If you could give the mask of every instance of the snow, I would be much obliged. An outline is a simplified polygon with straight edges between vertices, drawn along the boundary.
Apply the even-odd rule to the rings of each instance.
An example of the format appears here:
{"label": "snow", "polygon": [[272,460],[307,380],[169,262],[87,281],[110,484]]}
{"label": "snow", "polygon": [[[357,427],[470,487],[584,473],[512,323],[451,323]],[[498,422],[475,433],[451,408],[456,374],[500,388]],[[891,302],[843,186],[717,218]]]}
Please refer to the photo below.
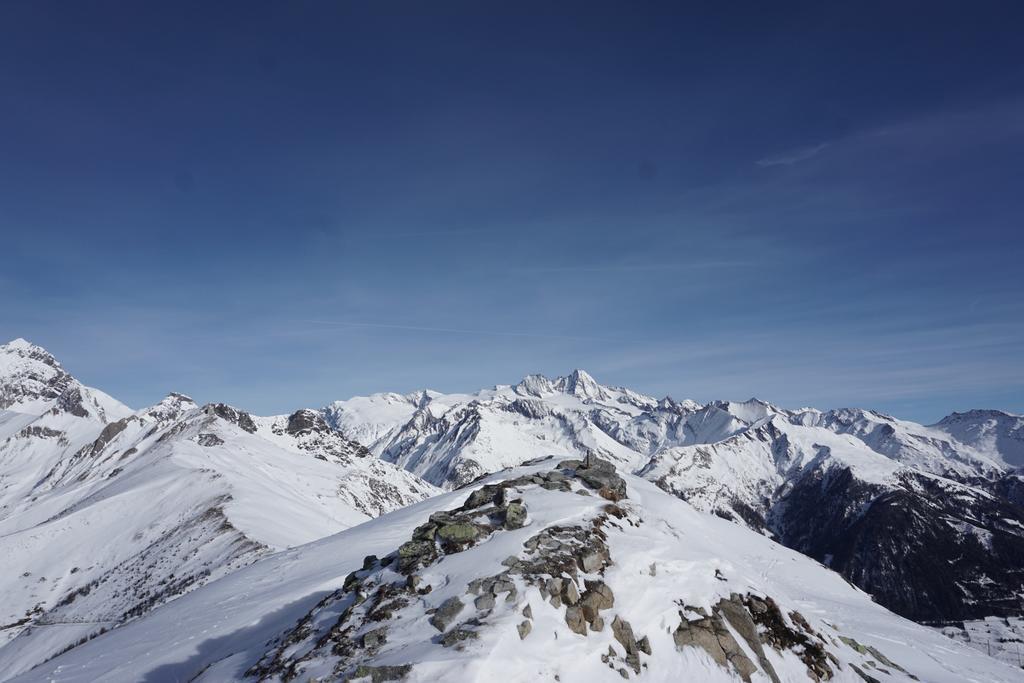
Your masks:
{"label": "snow", "polygon": [[[370,456],[358,457],[340,436],[324,435],[322,443],[262,429],[254,434],[201,408],[184,395],[172,394],[154,406],[136,412],[67,375],[53,357],[38,347],[19,342],[0,347],[0,395],[18,396],[11,409],[0,411],[0,555],[5,559],[0,581],[0,671],[11,675],[106,627],[110,627],[254,561],[257,557],[324,537],[438,492],[411,474]],[[81,396],[81,407],[62,408],[61,397],[71,390]]]}
{"label": "snow", "polygon": [[[707,609],[732,592],[767,594],[803,614],[820,630],[848,635],[879,649],[923,680],[1021,681],[1020,675],[947,638],[890,614],[826,568],[743,527],[706,514],[739,500],[755,509],[794,477],[814,469],[849,468],[860,481],[894,487],[905,470],[924,473],[947,488],[950,496],[966,495],[966,487],[943,476],[987,476],[1024,463],[1022,417],[996,411],[957,413],[929,427],[858,409],[789,411],[756,399],[708,404],[652,398],[624,388],[603,386],[581,369],[555,379],[532,374],[519,383],[465,394],[387,393],[338,401],[315,413],[341,432],[291,434],[287,416],[251,417],[255,432],[178,393],[138,412],[72,378],[46,350],[19,339],[0,347],[0,489],[0,680],[24,673],[23,681],[172,680],[235,680],[261,656],[264,642],[281,634],[368,556],[393,551],[430,512],[456,506],[471,489],[446,490],[507,467],[530,473],[552,465],[521,466],[534,458],[598,455],[629,473],[630,505],[645,524],[609,535],[616,562],[608,573],[624,616],[653,643],[652,679],[726,680],[726,673],[699,650],[676,651],[669,631],[679,616],[675,599]],[[559,615],[541,609],[536,594],[534,635],[521,643],[513,625],[521,617],[512,609],[495,613],[495,625],[465,654],[437,648],[421,621],[409,623],[406,645],[418,663],[413,680],[536,680],[559,675],[562,681],[606,679],[596,642],[568,631]],[[471,552],[450,556],[424,577],[438,587],[427,603],[458,593],[471,578],[501,571],[500,562],[541,527],[587,520],[603,500],[536,489],[525,492],[531,523],[523,530],[498,534]],[[802,663],[789,652],[770,658],[786,680],[808,680]],[[1018,623],[965,626],[966,638],[976,648],[984,628],[1004,638]],[[985,529],[950,519],[951,533],[973,534],[983,546],[993,538]],[[77,641],[94,639],[32,670]],[[654,482],[693,503],[689,505],[653,486]],[[847,667],[835,680],[858,680]]]}
{"label": "snow", "polygon": [[[615,590],[616,612],[631,623],[635,633],[649,635],[653,654],[646,658],[649,680],[735,680],[698,649],[677,650],[669,631],[679,622],[677,601],[707,608],[734,592],[769,595],[787,610],[798,609],[813,627],[833,639],[842,635],[876,648],[922,681],[1020,681],[1020,673],[934,631],[892,615],[823,566],[742,527],[699,512],[640,479],[628,476],[629,506],[644,521],[640,526],[611,530],[607,538],[614,562],[603,578]],[[371,554],[382,556],[398,547],[431,512],[457,506],[470,491],[460,490],[433,498],[305,546],[280,552],[205,586],[124,627],[101,636],[15,679],[21,681],[240,680],[245,670],[261,656],[267,642],[287,630]],[[559,612],[544,603],[534,590],[523,590],[516,605],[498,607],[478,641],[460,652],[434,644],[425,617],[402,620],[388,636],[393,659],[416,662],[408,681],[546,680],[557,674],[565,682],[621,679],[598,658],[613,642],[608,629],[585,638],[569,631]],[[425,608],[464,591],[469,580],[501,571],[501,560],[520,549],[523,541],[543,527],[586,521],[604,503],[598,498],[531,488],[522,491],[531,522],[522,530],[499,533],[470,551],[448,556],[422,575],[436,589],[425,598]],[[807,681],[807,672],[796,657],[769,653],[769,658],[784,681]],[[860,681],[849,665],[864,657],[841,643],[833,647],[843,666],[833,681]],[[535,618],[532,634],[521,642],[513,627],[524,604],[531,604]],[[550,462],[489,477],[489,482],[552,467]],[[887,677],[876,669],[871,672],[882,680],[911,680],[895,670]]]}
{"label": "snow", "polygon": [[1024,618],[1016,617],[989,617],[985,619],[969,621],[942,627],[938,627],[938,631],[959,642],[963,642],[975,649],[1019,669],[1024,669]]}

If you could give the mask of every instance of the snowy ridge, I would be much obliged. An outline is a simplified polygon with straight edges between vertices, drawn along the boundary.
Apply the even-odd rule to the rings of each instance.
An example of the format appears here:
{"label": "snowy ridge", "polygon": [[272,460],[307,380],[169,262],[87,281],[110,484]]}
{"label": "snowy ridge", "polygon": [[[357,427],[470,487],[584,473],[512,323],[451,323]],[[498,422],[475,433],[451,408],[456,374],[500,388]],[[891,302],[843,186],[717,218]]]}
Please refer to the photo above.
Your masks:
{"label": "snowy ridge", "polygon": [[29,666],[105,629],[112,628],[269,553],[320,538],[434,494],[433,486],[368,454],[366,450],[327,427],[317,411],[301,411],[283,418],[256,418],[221,403],[199,407],[187,396],[173,393],[155,406],[134,412],[71,378],[49,354],[25,342],[0,347],[0,358],[12,378],[0,377],[5,396],[18,398],[0,413],[0,551],[6,562],[0,581],[0,672],[17,673],[13,658]]}
{"label": "snowy ridge", "polygon": [[1018,681],[1020,672],[935,632],[891,614],[821,565],[741,526],[699,512],[639,478],[600,471],[588,477],[585,465],[551,459],[489,477],[472,487],[433,498],[314,543],[273,555],[173,602],[142,619],[97,638],[15,679],[19,681],[238,680],[300,680],[326,675],[328,680],[484,681],[597,680],[805,681],[814,678],[838,681]]}
{"label": "snowy ridge", "polygon": [[[913,680],[1008,680],[1007,671],[949,654],[950,643],[885,611],[821,564],[869,592],[881,605],[922,622],[977,624],[992,614],[1009,621],[1024,613],[1019,557],[1024,556],[1024,477],[1019,473],[1022,417],[996,411],[957,413],[928,427],[867,410],[787,410],[757,399],[697,404],[602,385],[581,369],[553,380],[540,375],[470,394],[379,394],[264,418],[218,402],[200,406],[181,393],[137,412],[75,380],[47,351],[19,339],[0,348],[0,550],[11,569],[0,576],[0,680],[25,673],[26,680],[139,680],[225,680],[284,677],[295,671],[416,680],[443,677],[447,666],[467,679],[490,680],[526,648],[540,678],[636,677],[765,680]],[[441,598],[459,598],[458,620],[437,627]],[[587,547],[605,559],[569,568]],[[175,641],[170,624],[187,624],[195,631]],[[165,658],[152,658],[153,642],[170,642]],[[558,642],[536,645],[542,628]],[[533,590],[545,601],[519,604]],[[855,615],[839,624],[830,614]],[[887,636],[870,628],[881,619]]]}
{"label": "snowy ridge", "polygon": [[[923,620],[976,618],[1024,613],[1024,579],[1016,570],[1018,553],[1024,553],[1024,535],[1013,523],[1024,522],[1024,486],[1012,472],[1020,457],[1021,418],[994,410],[953,415],[929,427],[864,409],[787,410],[758,399],[700,404],[666,398],[659,400],[622,388],[603,386],[579,369],[562,378],[530,375],[519,383],[468,394],[444,394],[426,391],[404,396],[385,394],[333,403],[324,410],[326,419],[346,434],[372,436],[365,444],[373,453],[443,487],[457,487],[481,475],[552,453],[568,457],[600,456],[646,478],[701,509],[747,525],[831,565],[901,614]],[[925,589],[929,568],[938,555],[951,563],[950,573]],[[886,542],[895,524],[906,534],[902,544]],[[872,568],[881,562],[892,567],[881,573]],[[910,551],[911,563],[899,558]]]}

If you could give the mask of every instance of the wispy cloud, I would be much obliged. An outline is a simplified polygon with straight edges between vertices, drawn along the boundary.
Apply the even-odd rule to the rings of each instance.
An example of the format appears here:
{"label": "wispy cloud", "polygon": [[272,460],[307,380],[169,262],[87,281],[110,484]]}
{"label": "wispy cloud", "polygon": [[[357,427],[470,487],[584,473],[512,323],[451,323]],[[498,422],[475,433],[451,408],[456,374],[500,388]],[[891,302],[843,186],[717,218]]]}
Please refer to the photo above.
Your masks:
{"label": "wispy cloud", "polygon": [[770,156],[755,161],[758,166],[765,167],[784,165],[789,166],[813,158],[831,145],[828,141],[814,146],[802,148],[776,155]]}
{"label": "wispy cloud", "polygon": [[317,325],[356,328],[380,329],[466,335],[477,335],[501,337],[594,341],[617,341],[612,338],[576,335],[551,334],[515,331],[504,331],[440,327],[381,323],[346,321],[306,320],[301,322]]}
{"label": "wispy cloud", "polygon": [[749,267],[755,263],[751,261],[737,260],[719,260],[715,261],[705,261],[670,263],[597,264],[572,264],[549,266],[526,266],[514,269],[517,272],[542,273],[578,272],[610,273],[621,272],[629,273],[638,272],[705,270]]}

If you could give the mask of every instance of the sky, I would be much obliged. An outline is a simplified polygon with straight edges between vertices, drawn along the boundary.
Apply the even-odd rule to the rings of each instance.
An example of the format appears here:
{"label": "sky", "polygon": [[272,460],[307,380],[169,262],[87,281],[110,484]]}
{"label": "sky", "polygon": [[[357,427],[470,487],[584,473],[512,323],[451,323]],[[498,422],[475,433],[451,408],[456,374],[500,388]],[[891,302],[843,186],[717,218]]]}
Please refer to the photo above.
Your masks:
{"label": "sky", "polygon": [[1015,2],[708,3],[608,2],[67,2],[10,0],[0,5],[0,339],[26,338],[51,350],[80,379],[140,408],[175,390],[269,415],[376,391],[466,391],[584,368],[603,383],[693,400],[762,398],[783,406],[868,407],[924,422],[974,407],[1024,411],[1024,7]]}

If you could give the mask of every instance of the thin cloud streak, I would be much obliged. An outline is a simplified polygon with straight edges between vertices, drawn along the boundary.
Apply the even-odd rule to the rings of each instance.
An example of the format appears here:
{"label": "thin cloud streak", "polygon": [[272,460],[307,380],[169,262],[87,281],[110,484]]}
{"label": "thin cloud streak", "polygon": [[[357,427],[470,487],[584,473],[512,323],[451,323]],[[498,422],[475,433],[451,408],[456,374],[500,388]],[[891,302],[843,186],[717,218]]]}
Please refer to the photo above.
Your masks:
{"label": "thin cloud streak", "polygon": [[812,147],[808,147],[777,155],[763,158],[755,162],[758,166],[765,167],[769,167],[783,165],[787,166],[799,163],[805,161],[814,157],[830,146],[831,143],[825,142]]}
{"label": "thin cloud streak", "polygon": [[750,261],[729,260],[727,261],[711,261],[687,263],[614,264],[576,265],[552,266],[528,266],[512,269],[516,272],[545,273],[570,272],[646,272],[669,271],[683,271],[697,269],[720,269],[749,267],[756,264]]}
{"label": "thin cloud streak", "polygon": [[345,321],[304,320],[305,323],[328,326],[375,329],[384,329],[453,334],[478,335],[504,337],[546,339],[607,342],[624,341],[614,338],[573,335],[548,334],[508,331],[481,330],[395,324]]}

